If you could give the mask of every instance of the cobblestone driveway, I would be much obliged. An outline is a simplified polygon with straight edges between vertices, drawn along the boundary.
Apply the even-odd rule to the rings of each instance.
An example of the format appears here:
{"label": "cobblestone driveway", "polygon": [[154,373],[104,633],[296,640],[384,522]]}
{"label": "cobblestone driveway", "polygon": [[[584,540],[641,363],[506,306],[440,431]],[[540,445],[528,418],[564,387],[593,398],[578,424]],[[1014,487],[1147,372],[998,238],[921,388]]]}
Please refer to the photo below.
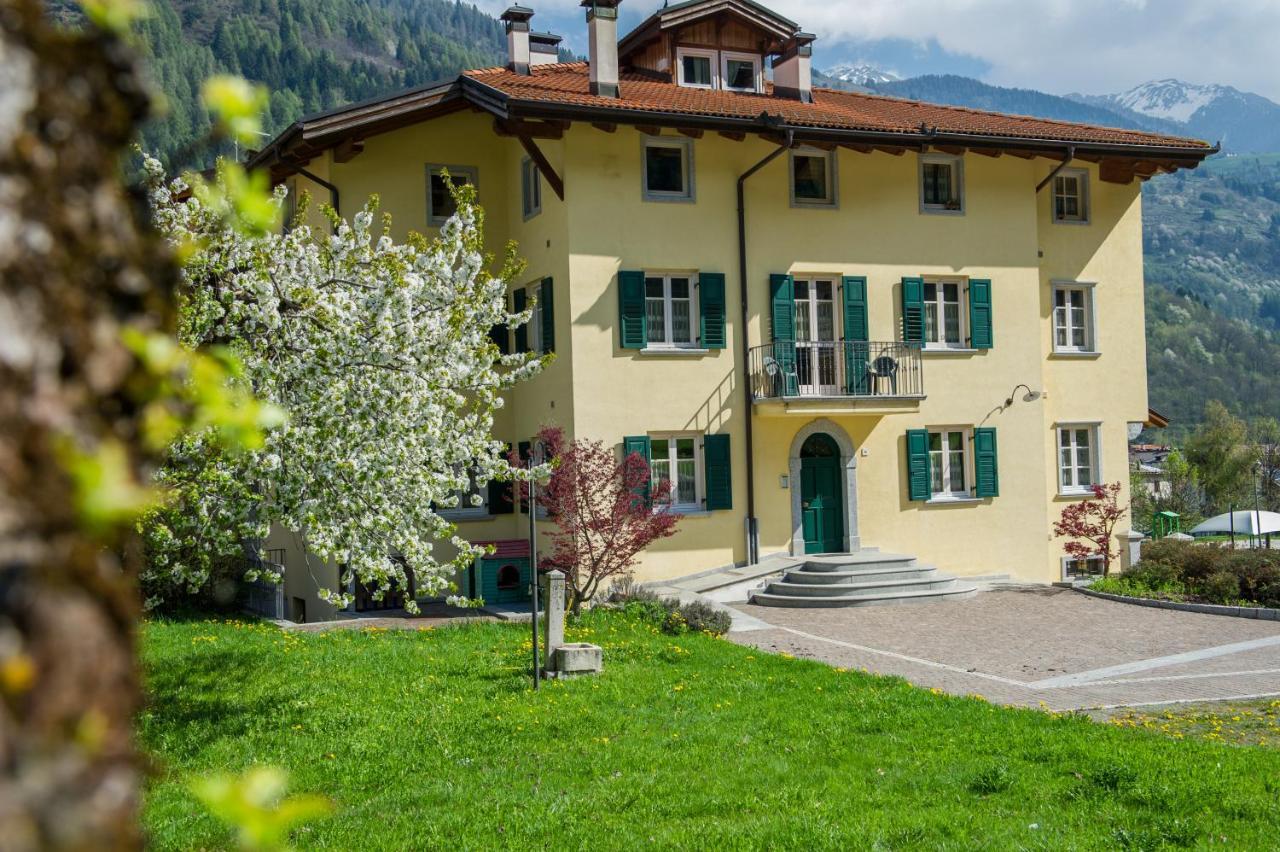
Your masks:
{"label": "cobblestone driveway", "polygon": [[916,684],[958,694],[979,694],[995,702],[1063,710],[1280,695],[1280,623],[1148,608],[1098,599],[1057,587],[982,592],[970,600],[937,604],[836,609],[788,609],[735,604],[734,608],[770,625],[766,628],[731,632],[728,638],[741,644],[905,678]]}

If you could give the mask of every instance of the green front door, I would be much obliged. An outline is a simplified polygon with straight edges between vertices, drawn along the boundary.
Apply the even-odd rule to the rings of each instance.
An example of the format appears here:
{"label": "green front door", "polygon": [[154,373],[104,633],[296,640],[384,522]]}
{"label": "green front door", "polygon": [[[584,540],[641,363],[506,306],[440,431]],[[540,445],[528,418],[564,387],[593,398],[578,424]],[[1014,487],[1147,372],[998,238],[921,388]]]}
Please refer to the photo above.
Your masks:
{"label": "green front door", "polygon": [[819,433],[807,439],[801,450],[801,507],[805,554],[840,552],[844,550],[844,513],[841,462],[837,445],[830,436]]}

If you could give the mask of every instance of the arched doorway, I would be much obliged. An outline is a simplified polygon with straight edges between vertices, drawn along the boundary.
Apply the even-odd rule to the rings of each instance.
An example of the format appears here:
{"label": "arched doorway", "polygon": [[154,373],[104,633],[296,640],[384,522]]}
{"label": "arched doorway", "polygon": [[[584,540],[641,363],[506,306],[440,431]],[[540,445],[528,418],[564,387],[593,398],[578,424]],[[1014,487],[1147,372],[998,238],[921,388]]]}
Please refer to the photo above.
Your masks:
{"label": "arched doorway", "polygon": [[860,544],[856,506],[856,459],[854,446],[846,431],[833,421],[824,418],[813,421],[798,431],[792,443],[789,466],[793,531],[791,549],[792,555],[857,551]]}
{"label": "arched doorway", "polygon": [[843,490],[839,449],[834,439],[826,433],[816,433],[804,441],[800,452],[802,525],[805,554],[843,552],[845,545],[843,514]]}

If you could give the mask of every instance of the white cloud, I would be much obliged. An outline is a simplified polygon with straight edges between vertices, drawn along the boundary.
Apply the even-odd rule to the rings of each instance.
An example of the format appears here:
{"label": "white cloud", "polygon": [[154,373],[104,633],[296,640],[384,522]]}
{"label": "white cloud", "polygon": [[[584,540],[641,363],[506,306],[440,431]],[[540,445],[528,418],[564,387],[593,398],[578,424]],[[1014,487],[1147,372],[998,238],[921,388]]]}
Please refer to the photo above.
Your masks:
{"label": "white cloud", "polygon": [[[1224,83],[1280,100],[1280,64],[1273,58],[1280,33],[1280,0],[973,0],[761,0],[765,4],[819,35],[819,64],[823,46],[840,47],[842,53],[857,55],[858,45],[889,38],[926,42],[934,38],[947,52],[979,58],[990,65],[987,82],[1058,92],[1113,93],[1150,79],[1174,77],[1197,83]],[[580,0],[529,0],[539,15],[534,25],[553,26],[575,46],[586,40]],[[660,6],[661,0],[626,0],[621,4],[623,32]],[[480,7],[497,14],[510,3],[499,0],[479,0]]]}

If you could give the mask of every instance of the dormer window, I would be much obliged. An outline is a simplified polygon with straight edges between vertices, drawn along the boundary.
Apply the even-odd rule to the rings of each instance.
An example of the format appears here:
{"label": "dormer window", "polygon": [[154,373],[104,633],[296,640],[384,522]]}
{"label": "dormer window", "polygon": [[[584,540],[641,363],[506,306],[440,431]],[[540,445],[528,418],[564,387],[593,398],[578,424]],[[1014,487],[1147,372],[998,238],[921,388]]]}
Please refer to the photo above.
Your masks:
{"label": "dormer window", "polygon": [[722,79],[724,88],[732,91],[757,92],[761,89],[759,85],[761,63],[759,55],[730,52],[726,51],[722,53]]}
{"label": "dormer window", "polygon": [[762,88],[762,63],[760,55],[682,46],[676,50],[676,82],[683,87],[711,89],[720,89],[742,92],[759,92]]}
{"label": "dormer window", "polygon": [[678,62],[679,84],[683,86],[702,88],[716,88],[715,67],[716,51],[687,48],[679,48],[678,53]]}

